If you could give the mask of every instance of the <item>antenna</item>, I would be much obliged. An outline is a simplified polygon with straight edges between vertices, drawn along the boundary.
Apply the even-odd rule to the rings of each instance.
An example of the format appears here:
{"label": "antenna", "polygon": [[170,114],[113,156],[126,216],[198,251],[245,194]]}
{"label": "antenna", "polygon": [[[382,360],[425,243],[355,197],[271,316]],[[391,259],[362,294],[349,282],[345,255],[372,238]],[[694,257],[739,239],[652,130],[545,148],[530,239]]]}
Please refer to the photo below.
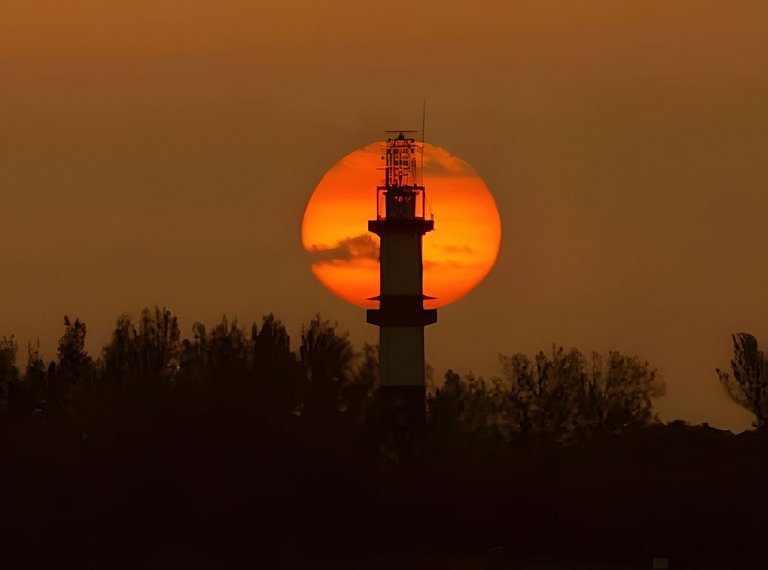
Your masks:
{"label": "antenna", "polygon": [[424,157],[425,135],[425,130],[426,108],[426,97],[423,100],[422,126],[422,134],[421,157],[421,185],[424,186]]}
{"label": "antenna", "polygon": [[[424,160],[425,138],[426,109],[426,98],[423,99],[422,120],[422,128],[421,130],[422,134],[421,157],[421,185],[424,186]],[[429,210],[431,219],[434,220],[434,213],[430,202],[428,198],[426,198],[426,204]]]}

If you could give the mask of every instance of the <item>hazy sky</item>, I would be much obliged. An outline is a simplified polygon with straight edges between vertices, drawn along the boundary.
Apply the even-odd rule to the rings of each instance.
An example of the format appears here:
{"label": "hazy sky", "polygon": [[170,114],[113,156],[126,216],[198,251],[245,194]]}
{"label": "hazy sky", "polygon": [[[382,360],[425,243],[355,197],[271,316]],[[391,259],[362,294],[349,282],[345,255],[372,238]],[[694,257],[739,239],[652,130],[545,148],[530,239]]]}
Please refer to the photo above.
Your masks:
{"label": "hazy sky", "polygon": [[427,332],[427,357],[441,376],[448,367],[490,375],[499,373],[497,354],[549,349],[552,342],[587,350],[636,352],[657,366],[668,383],[668,395],[657,404],[664,416],[738,429],[748,426],[751,416],[730,402],[718,384],[713,368],[729,364],[731,331],[751,331],[768,347],[768,264],[765,257],[768,181],[768,6],[765,1],[646,0],[557,2],[425,1],[406,3],[325,1],[30,1],[4,4],[0,24],[0,334],[14,333],[22,342],[40,335],[46,358],[53,357],[64,313],[88,322],[91,352],[99,352],[121,310],[137,314],[143,305],[166,304],[180,315],[185,335],[195,319],[211,323],[225,313],[247,323],[273,310],[295,335],[317,310],[340,321],[358,344],[378,336],[360,309],[339,300],[314,280],[299,236],[305,203],[325,171],[348,152],[381,138],[383,129],[420,127],[422,98],[428,99],[427,139],[470,162],[492,189],[501,213],[504,239],[498,264],[485,283],[461,301],[440,311],[439,323]]}

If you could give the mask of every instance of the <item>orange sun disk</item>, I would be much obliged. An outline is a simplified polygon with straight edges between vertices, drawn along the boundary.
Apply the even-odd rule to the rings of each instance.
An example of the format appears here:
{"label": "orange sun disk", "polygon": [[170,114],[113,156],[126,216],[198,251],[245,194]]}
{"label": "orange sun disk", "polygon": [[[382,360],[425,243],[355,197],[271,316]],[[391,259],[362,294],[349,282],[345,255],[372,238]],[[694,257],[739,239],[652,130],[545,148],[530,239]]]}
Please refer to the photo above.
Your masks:
{"label": "orange sun disk", "polygon": [[[377,306],[377,302],[366,300],[379,294],[378,237],[367,231],[367,221],[376,217],[376,187],[383,184],[382,156],[385,143],[377,141],[342,158],[325,174],[315,189],[305,211],[302,226],[302,244],[309,253],[314,276],[332,292],[351,303],[368,308]],[[436,308],[458,300],[479,284],[489,273],[497,259],[501,237],[501,223],[496,205],[488,187],[469,164],[441,148],[425,143],[423,176],[428,206],[426,216],[434,215],[435,230],[425,235],[423,243],[424,293],[437,299],[425,301],[425,308]]]}

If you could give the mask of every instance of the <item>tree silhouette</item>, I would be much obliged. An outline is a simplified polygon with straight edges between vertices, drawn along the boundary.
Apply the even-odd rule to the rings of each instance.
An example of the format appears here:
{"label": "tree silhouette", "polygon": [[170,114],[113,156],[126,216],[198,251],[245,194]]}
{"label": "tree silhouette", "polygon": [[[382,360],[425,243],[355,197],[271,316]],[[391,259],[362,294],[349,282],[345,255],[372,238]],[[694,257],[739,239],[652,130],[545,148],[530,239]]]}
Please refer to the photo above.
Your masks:
{"label": "tree silhouette", "polygon": [[80,386],[92,380],[94,371],[92,358],[88,354],[85,348],[86,327],[85,323],[77,319],[72,323],[66,315],[64,319],[65,331],[58,343],[58,364],[56,374],[56,379],[59,384],[69,387],[68,392],[75,386]]}
{"label": "tree silhouette", "polygon": [[573,349],[566,352],[562,347],[553,347],[551,357],[540,351],[532,360],[527,355],[500,356],[502,376],[486,381],[470,374],[463,378],[449,370],[445,377],[445,383],[430,403],[430,422],[458,436],[471,434],[476,437],[508,439],[516,435],[552,437],[564,441],[592,431],[646,425],[652,421],[652,399],[664,394],[664,386],[648,363],[616,352],[609,352],[608,366],[604,367],[598,354],[594,352],[589,373],[586,359],[580,351]]}
{"label": "tree silhouette", "polygon": [[137,374],[138,364],[135,343],[136,331],[128,313],[122,313],[117,319],[110,343],[103,348],[103,359],[105,370],[105,375],[111,382],[115,382],[122,386],[125,382],[130,382]]}
{"label": "tree silhouette", "polygon": [[236,319],[230,324],[224,315],[221,322],[212,329],[206,343],[206,351],[208,372],[215,381],[224,382],[228,380],[243,379],[247,373],[247,357],[249,350],[249,342],[243,330],[238,327]]}
{"label": "tree silhouette", "polygon": [[46,365],[40,353],[40,343],[38,338],[34,344],[30,341],[27,346],[27,363],[23,376],[22,391],[22,398],[27,409],[42,411],[46,403],[47,383]]}
{"label": "tree silhouette", "polygon": [[[15,388],[29,409],[41,410],[49,399],[55,408],[80,409],[72,397],[93,385],[137,390],[167,388],[179,382],[192,389],[189,397],[203,396],[208,389],[230,386],[217,392],[218,402],[236,401],[245,406],[319,418],[344,417],[342,421],[362,424],[375,416],[379,366],[377,347],[366,344],[356,353],[346,332],[339,332],[338,325],[317,315],[302,328],[299,350],[293,353],[286,327],[270,313],[252,325],[250,333],[225,317],[209,330],[201,323],[193,324],[193,338],[181,341],[177,319],[167,308],[144,309],[137,324],[125,313],[118,317],[110,340],[95,364],[85,349],[86,326],[82,321],[65,318],[65,330],[58,344],[58,359],[46,369],[37,345],[28,345],[28,363],[21,383],[15,363],[17,349],[13,338],[3,340],[0,356],[0,396],[6,408]],[[626,427],[644,426],[653,422],[653,399],[664,394],[664,386],[648,362],[612,351],[604,361],[596,352],[589,359],[577,350],[554,346],[550,354],[500,356],[502,374],[489,380],[470,374],[462,377],[449,369],[442,387],[427,401],[430,426],[458,438],[464,437],[507,440],[521,436],[547,437],[565,441],[600,430],[616,432]],[[757,425],[764,426],[766,406],[765,361],[751,335],[735,335],[734,380],[717,370],[730,392],[758,415]],[[99,395],[92,391],[83,403],[96,402]]]}
{"label": "tree silhouette", "polygon": [[597,415],[593,423],[600,427],[614,430],[624,427],[646,425],[652,419],[653,399],[663,396],[665,392],[665,385],[659,379],[655,369],[652,369],[647,361],[643,362],[635,356],[630,357],[611,350],[608,360],[607,368],[602,367],[602,360],[599,354],[593,352],[593,369],[589,379],[589,401],[591,410]]}
{"label": "tree silhouette", "polygon": [[555,434],[562,438],[568,438],[584,425],[585,368],[585,358],[578,350],[572,349],[566,353],[562,347],[554,347],[551,359],[541,352],[536,355],[533,366],[524,366],[520,375],[516,367],[503,366],[505,376],[517,389],[516,395],[513,399],[519,408],[521,429],[523,433],[543,434]]}
{"label": "tree silhouette", "polygon": [[185,383],[198,386],[214,386],[242,382],[250,376],[251,348],[251,342],[247,337],[244,330],[238,326],[236,318],[230,323],[224,315],[221,321],[208,332],[204,324],[196,321],[193,325],[193,340],[184,340],[182,344],[181,363],[181,380]]}
{"label": "tree silhouette", "polygon": [[262,318],[261,328],[254,322],[251,329],[251,362],[250,366],[253,376],[258,384],[262,387],[266,397],[276,400],[276,405],[282,408],[288,409],[293,407],[295,397],[294,393],[300,377],[301,369],[293,352],[290,347],[290,337],[284,325],[270,313]]}
{"label": "tree silhouette", "polygon": [[734,358],[730,361],[733,377],[718,368],[716,371],[721,382],[730,396],[739,404],[755,415],[754,426],[757,430],[764,430],[768,422],[768,367],[764,353],[758,349],[757,339],[749,333],[737,333],[732,335]]}
{"label": "tree silhouette", "polygon": [[13,404],[18,387],[19,375],[19,371],[16,364],[17,348],[17,344],[14,336],[8,337],[3,336],[0,340],[0,410],[6,410]]}
{"label": "tree silhouette", "polygon": [[443,386],[436,390],[434,397],[428,401],[430,423],[444,434],[447,438],[457,440],[469,435],[481,438],[493,438],[501,436],[506,431],[502,425],[508,420],[503,411],[503,407],[506,394],[494,383],[489,384],[482,377],[478,378],[471,373],[463,378],[452,370],[448,370],[445,375]]}
{"label": "tree silhouette", "polygon": [[146,381],[156,381],[167,383],[174,380],[179,368],[180,334],[177,317],[164,307],[161,309],[155,306],[154,315],[146,307],[142,313],[137,339],[140,367],[140,377]]}
{"label": "tree silhouette", "polygon": [[379,370],[378,345],[372,345],[365,342],[358,356],[357,364],[342,385],[338,406],[339,410],[346,413],[357,423],[362,424],[368,419],[369,412],[379,385]]}
{"label": "tree silhouette", "polygon": [[310,407],[315,412],[326,414],[331,410],[337,410],[340,405],[341,387],[348,382],[351,376],[355,353],[348,338],[349,332],[339,333],[337,330],[338,324],[322,319],[318,313],[303,329],[300,348],[300,360],[304,373],[300,387],[299,399],[305,405]]}
{"label": "tree silhouette", "polygon": [[46,367],[45,362],[40,353],[40,342],[38,338],[33,346],[31,340],[28,344],[27,351],[27,363],[24,375],[24,380],[32,385],[39,385],[44,383],[46,378]]}
{"label": "tree silhouette", "polygon": [[494,379],[492,399],[499,401],[497,427],[504,433],[519,433],[523,435],[542,435],[553,436],[559,439],[569,439],[589,425],[589,412],[587,404],[587,388],[586,359],[580,351],[573,349],[567,352],[561,347],[553,347],[552,355],[548,356],[543,352],[539,352],[532,361],[526,355],[500,356],[503,377]]}
{"label": "tree silhouette", "polygon": [[155,307],[154,312],[144,308],[137,329],[127,314],[122,314],[118,317],[111,341],[103,350],[105,374],[108,379],[115,380],[121,385],[153,386],[166,385],[174,380],[180,365],[180,333],[176,317],[166,308]]}
{"label": "tree silhouette", "polygon": [[180,357],[180,382],[186,385],[201,387],[208,383],[208,372],[207,368],[208,358],[208,349],[207,334],[205,326],[199,322],[195,322],[192,327],[193,333],[193,339],[183,339]]}

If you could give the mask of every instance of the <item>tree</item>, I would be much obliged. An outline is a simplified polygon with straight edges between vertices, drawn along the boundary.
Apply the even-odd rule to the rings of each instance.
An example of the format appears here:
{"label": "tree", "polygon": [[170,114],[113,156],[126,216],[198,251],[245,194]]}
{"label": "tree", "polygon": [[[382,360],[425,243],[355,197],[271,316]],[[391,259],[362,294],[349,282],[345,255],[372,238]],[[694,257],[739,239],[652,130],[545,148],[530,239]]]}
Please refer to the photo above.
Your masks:
{"label": "tree", "polygon": [[592,421],[597,427],[615,430],[623,427],[647,425],[653,417],[653,399],[663,396],[665,392],[665,385],[658,377],[656,370],[646,361],[642,361],[636,356],[627,356],[615,351],[610,351],[607,368],[603,368],[601,356],[593,352],[593,369],[589,379],[589,402],[591,411],[595,416]]}
{"label": "tree", "polygon": [[264,390],[266,395],[279,401],[279,405],[289,407],[293,405],[294,393],[300,371],[295,354],[290,349],[290,337],[284,325],[271,314],[263,316],[260,329],[254,322],[251,331],[251,369],[254,377]]}
{"label": "tree", "polygon": [[554,435],[562,439],[570,438],[585,425],[585,402],[586,388],[585,359],[581,352],[575,349],[565,352],[563,347],[553,347],[552,357],[548,357],[543,351],[538,353],[532,362],[526,355],[518,354],[511,357],[501,356],[503,379],[496,382],[497,391],[504,402],[502,409],[511,430],[534,435]]}
{"label": "tree", "polygon": [[338,409],[340,403],[341,387],[349,381],[355,356],[353,348],[348,338],[349,332],[338,333],[338,324],[323,320],[318,313],[307,326],[302,327],[302,336],[300,350],[300,362],[304,371],[300,399],[305,404],[311,403],[315,410],[327,412],[332,409]]}
{"label": "tree", "polygon": [[181,346],[180,363],[180,381],[185,384],[199,387],[207,383],[207,350],[208,346],[207,341],[207,335],[205,326],[199,322],[195,322],[192,327],[193,333],[193,340],[184,339]]}
{"label": "tree", "polygon": [[238,327],[236,318],[230,325],[225,315],[221,322],[212,329],[207,345],[207,363],[209,371],[213,379],[220,382],[230,380],[244,379],[247,372],[247,355],[249,351],[249,343],[243,330]]}
{"label": "tree", "polygon": [[181,359],[182,377],[186,383],[201,386],[237,382],[245,380],[249,374],[249,362],[251,358],[251,343],[243,329],[238,326],[236,318],[231,324],[224,315],[221,321],[208,332],[204,324],[197,322],[193,324],[193,340],[183,340]]}
{"label": "tree", "polygon": [[69,393],[71,387],[90,381],[93,374],[93,363],[85,348],[86,327],[85,323],[77,319],[72,323],[66,315],[64,319],[65,331],[58,343],[58,354],[59,362],[57,367],[56,376],[58,382],[70,388],[64,391]]}
{"label": "tree", "polygon": [[127,313],[123,313],[118,316],[110,343],[103,348],[103,360],[107,379],[111,382],[115,382],[121,385],[137,374],[136,370],[138,366],[135,351],[135,342],[136,332],[130,317]]}
{"label": "tree", "polygon": [[342,384],[340,398],[338,404],[340,411],[345,412],[360,424],[365,422],[379,384],[379,369],[378,346],[364,343],[361,351],[356,357],[357,362],[347,380]]}
{"label": "tree", "polygon": [[428,408],[428,419],[429,423],[450,436],[456,436],[461,424],[460,418],[462,414],[462,409],[466,400],[466,386],[459,374],[450,369],[445,373],[443,385],[434,389],[434,396],[427,400]]}
{"label": "tree", "polygon": [[27,347],[27,364],[23,375],[22,390],[23,405],[32,410],[42,411],[47,401],[47,391],[48,387],[46,369],[46,365],[40,353],[40,344],[39,339],[33,344],[30,340]]}
{"label": "tree", "polygon": [[27,363],[24,375],[24,380],[30,384],[35,386],[43,384],[46,378],[46,366],[40,352],[40,342],[38,338],[34,345],[29,341],[27,349]]}
{"label": "tree", "polygon": [[164,307],[161,309],[156,306],[153,314],[148,308],[143,309],[137,339],[137,349],[139,356],[139,366],[140,378],[147,382],[158,382],[165,384],[172,382],[175,378],[179,368],[180,334],[177,317]]}
{"label": "tree", "polygon": [[754,426],[757,430],[764,430],[768,424],[768,367],[764,353],[758,349],[758,344],[756,339],[753,335],[746,333],[731,334],[733,343],[734,356],[730,363],[733,374],[732,378],[727,372],[716,369],[719,379],[730,396],[739,404],[755,415]]}
{"label": "tree", "polygon": [[504,400],[502,392],[496,389],[496,384],[487,382],[481,377],[476,377],[470,373],[463,378],[452,370],[445,373],[443,386],[435,390],[434,396],[428,400],[430,424],[436,427],[450,439],[455,440],[468,435],[481,438],[494,438],[500,435],[500,421],[504,421],[500,412]]}
{"label": "tree", "polygon": [[0,340],[0,410],[6,410],[13,403],[15,392],[18,387],[19,375],[19,371],[16,365],[17,348],[17,344],[14,336],[8,337],[3,336]]}
{"label": "tree", "polygon": [[154,312],[144,308],[137,328],[132,322],[130,316],[124,313],[118,317],[111,341],[103,350],[103,355],[106,377],[121,384],[135,384],[143,386],[156,386],[167,385],[175,379],[180,365],[180,333],[176,316],[165,308],[155,307]]}
{"label": "tree", "polygon": [[522,353],[509,356],[501,355],[502,375],[487,382],[470,374],[463,377],[449,370],[445,377],[445,383],[430,403],[430,421],[435,425],[459,435],[470,433],[475,437],[508,439],[516,435],[547,436],[563,441],[600,429],[616,430],[625,427],[646,425],[652,421],[652,399],[664,394],[664,386],[648,362],[610,351],[607,368],[598,353],[593,353],[590,371],[587,359],[576,348],[566,351],[561,347],[554,347],[551,356],[541,351],[532,359]]}

